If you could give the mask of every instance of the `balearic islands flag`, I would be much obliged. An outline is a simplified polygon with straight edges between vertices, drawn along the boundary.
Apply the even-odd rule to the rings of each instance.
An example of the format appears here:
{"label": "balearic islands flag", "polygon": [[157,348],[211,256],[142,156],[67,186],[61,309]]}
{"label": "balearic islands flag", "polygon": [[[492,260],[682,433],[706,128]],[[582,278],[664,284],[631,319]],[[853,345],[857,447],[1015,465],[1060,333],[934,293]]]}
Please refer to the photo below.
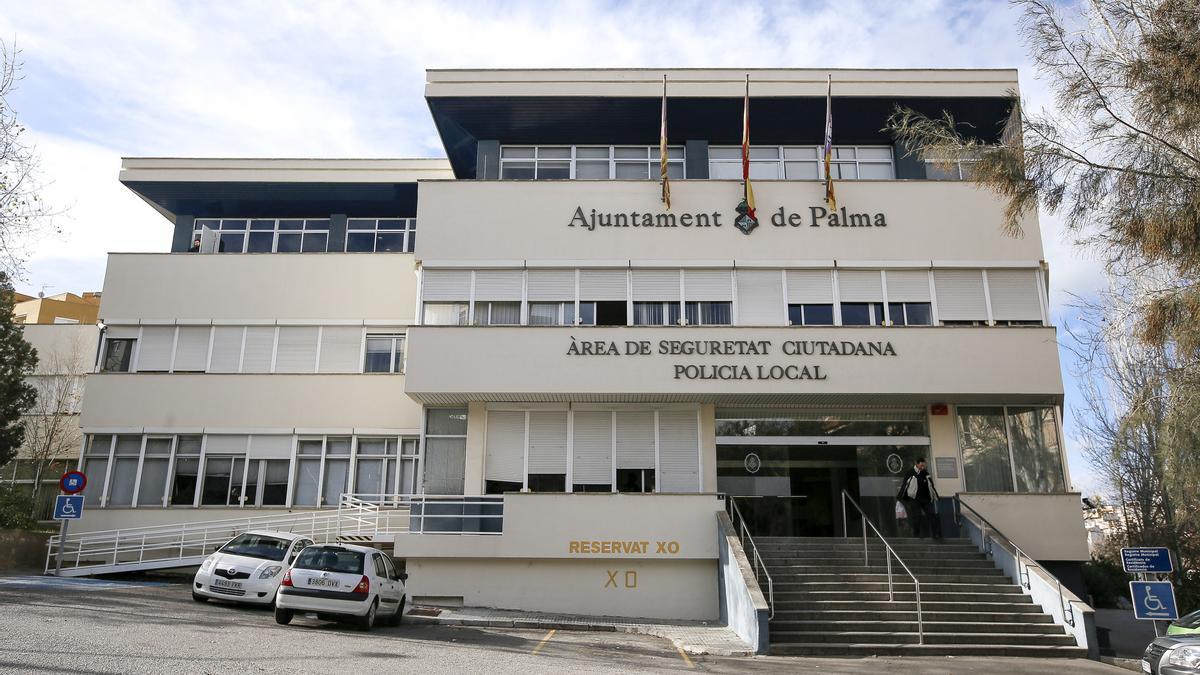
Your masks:
{"label": "balearic islands flag", "polygon": [[664,73],[663,82],[663,93],[661,109],[660,144],[660,173],[662,194],[661,199],[668,211],[671,206],[671,197],[668,173],[668,142],[667,119],[667,77]]}
{"label": "balearic islands flag", "polygon": [[827,89],[827,105],[824,144],[824,168],[826,188],[826,201],[831,211],[836,210],[837,206],[831,169],[832,151],[832,78],[829,74]]}
{"label": "balearic islands flag", "polygon": [[742,146],[742,162],[744,189],[744,200],[748,208],[748,214],[751,219],[756,219],[754,195],[750,179],[750,168],[749,143],[750,125],[749,120],[750,110],[749,105],[750,101],[749,94],[749,75],[747,75],[744,102]]}

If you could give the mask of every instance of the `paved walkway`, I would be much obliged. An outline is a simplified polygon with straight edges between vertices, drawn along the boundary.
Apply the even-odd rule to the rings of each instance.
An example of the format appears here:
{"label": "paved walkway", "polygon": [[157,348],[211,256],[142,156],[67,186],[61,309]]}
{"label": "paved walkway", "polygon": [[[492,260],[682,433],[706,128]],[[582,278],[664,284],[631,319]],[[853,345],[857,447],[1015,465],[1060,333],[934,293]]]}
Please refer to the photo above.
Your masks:
{"label": "paved walkway", "polygon": [[438,608],[417,606],[408,610],[405,620],[420,623],[485,627],[499,627],[620,632],[649,635],[668,639],[679,649],[695,655],[740,656],[753,655],[753,650],[729,628],[712,622],[690,621],[640,620],[624,618],[529,612],[483,608]]}

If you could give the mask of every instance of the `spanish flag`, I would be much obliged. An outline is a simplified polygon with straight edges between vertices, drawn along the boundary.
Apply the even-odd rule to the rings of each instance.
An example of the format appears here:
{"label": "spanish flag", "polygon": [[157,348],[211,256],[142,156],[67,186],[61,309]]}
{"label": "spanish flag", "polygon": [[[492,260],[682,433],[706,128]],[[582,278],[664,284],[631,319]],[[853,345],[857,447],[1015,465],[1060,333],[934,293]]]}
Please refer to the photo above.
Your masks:
{"label": "spanish flag", "polygon": [[661,108],[660,143],[660,173],[662,194],[661,199],[668,211],[671,206],[671,197],[668,173],[668,143],[667,120],[667,77],[664,73],[663,82],[663,94]]}
{"label": "spanish flag", "polygon": [[750,101],[749,92],[749,75],[747,75],[744,102],[742,149],[742,160],[744,191],[744,200],[748,208],[748,215],[756,220],[754,195],[750,179],[750,158],[749,154],[750,144],[749,138],[750,130],[749,120],[750,110],[749,105]]}
{"label": "spanish flag", "polygon": [[829,74],[827,90],[827,108],[824,144],[824,169],[826,188],[826,201],[830,211],[835,211],[837,206],[831,170],[832,150],[832,80]]}

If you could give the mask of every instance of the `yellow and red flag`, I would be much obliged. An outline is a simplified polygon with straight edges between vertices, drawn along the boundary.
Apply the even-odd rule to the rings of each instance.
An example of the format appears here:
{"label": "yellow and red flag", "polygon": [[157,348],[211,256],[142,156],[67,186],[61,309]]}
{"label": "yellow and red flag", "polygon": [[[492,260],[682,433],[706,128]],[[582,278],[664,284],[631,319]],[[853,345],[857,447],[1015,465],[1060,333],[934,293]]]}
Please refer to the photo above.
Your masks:
{"label": "yellow and red flag", "polygon": [[749,140],[750,132],[750,118],[749,75],[747,75],[744,102],[742,146],[742,161],[744,192],[744,200],[748,208],[748,214],[752,219],[756,219],[754,195],[750,179],[750,144]]}
{"label": "yellow and red flag", "polygon": [[668,173],[668,142],[667,119],[667,77],[664,73],[663,82],[663,93],[661,109],[660,142],[660,173],[662,193],[661,198],[667,210],[671,208],[671,197]]}
{"label": "yellow and red flag", "polygon": [[827,108],[824,144],[824,169],[826,188],[826,201],[831,211],[836,210],[837,206],[831,169],[832,153],[832,80],[829,74],[827,90]]}

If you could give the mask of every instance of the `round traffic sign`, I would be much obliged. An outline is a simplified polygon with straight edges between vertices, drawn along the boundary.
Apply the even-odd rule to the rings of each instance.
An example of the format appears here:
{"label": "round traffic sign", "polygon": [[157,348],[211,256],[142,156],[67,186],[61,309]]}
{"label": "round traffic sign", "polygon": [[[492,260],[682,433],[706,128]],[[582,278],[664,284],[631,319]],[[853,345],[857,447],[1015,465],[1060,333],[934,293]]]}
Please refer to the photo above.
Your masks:
{"label": "round traffic sign", "polygon": [[63,474],[60,480],[60,487],[62,491],[68,494],[75,494],[83,491],[87,483],[86,475],[82,472],[77,470],[72,470]]}

